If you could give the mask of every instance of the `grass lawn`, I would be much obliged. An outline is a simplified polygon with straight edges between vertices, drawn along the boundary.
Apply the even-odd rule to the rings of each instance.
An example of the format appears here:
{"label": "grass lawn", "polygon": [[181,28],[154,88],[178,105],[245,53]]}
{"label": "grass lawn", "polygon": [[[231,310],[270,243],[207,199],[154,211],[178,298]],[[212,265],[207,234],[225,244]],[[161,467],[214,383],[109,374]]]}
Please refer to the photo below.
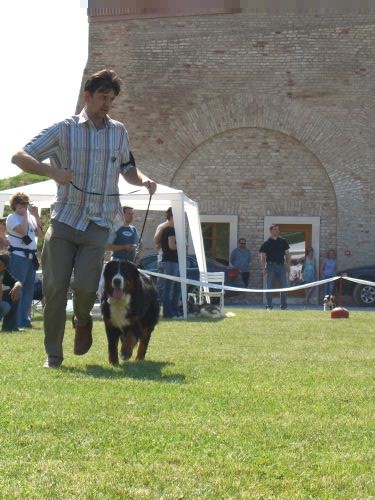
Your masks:
{"label": "grass lawn", "polygon": [[375,499],[374,468],[375,431],[374,420],[375,313],[351,311],[349,319],[333,319],[322,311],[274,311],[235,309],[236,317],[219,320],[161,321],[153,334],[146,361],[139,363],[131,361],[115,369],[108,364],[104,328],[100,320],[94,322],[94,344],[89,353],[81,357],[72,355],[73,330],[67,321],[64,364],[60,370],[43,370],[44,353],[41,317],[36,316],[33,331],[14,334],[0,333],[1,364],[0,369],[0,498],[116,499]]}

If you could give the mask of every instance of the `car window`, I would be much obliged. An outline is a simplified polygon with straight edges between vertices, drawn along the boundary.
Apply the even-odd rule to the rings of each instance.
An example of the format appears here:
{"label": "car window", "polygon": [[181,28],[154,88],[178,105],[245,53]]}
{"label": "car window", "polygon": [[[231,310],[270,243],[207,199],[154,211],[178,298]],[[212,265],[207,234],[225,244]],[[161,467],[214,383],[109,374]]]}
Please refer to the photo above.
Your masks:
{"label": "car window", "polygon": [[146,258],[142,259],[142,268],[146,270],[149,270],[156,269],[157,265],[157,259],[153,257],[149,257],[151,258]]}
{"label": "car window", "polygon": [[[212,258],[206,258],[207,269],[210,270],[214,270],[218,269],[219,270],[223,270],[223,271],[228,267]],[[198,263],[196,258],[192,256],[187,256],[187,268],[199,268]]]}
{"label": "car window", "polygon": [[197,268],[198,266],[197,262],[195,258],[191,256],[187,256],[187,268]]}
{"label": "car window", "polygon": [[207,267],[213,268],[216,269],[220,269],[224,270],[227,266],[219,262],[214,259],[210,258],[206,258]]}
{"label": "car window", "polygon": [[[142,268],[146,270],[157,270],[157,255],[149,255],[141,259]],[[217,270],[224,271],[229,267],[223,264],[212,258],[206,258],[207,269],[213,271]],[[186,265],[187,269],[196,270],[199,268],[198,263],[196,257],[191,255],[186,255]]]}

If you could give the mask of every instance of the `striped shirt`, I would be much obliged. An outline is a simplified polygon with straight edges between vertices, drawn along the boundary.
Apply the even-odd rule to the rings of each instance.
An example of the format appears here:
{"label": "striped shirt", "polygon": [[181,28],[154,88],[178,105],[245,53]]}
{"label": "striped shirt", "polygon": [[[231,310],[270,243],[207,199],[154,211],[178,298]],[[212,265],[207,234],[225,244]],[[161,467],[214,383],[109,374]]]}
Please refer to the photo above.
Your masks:
{"label": "striped shirt", "polygon": [[118,229],[123,223],[123,216],[118,193],[118,182],[120,173],[125,174],[130,167],[123,167],[129,160],[129,149],[127,132],[123,124],[106,116],[102,129],[97,129],[83,108],[81,113],[56,124],[44,130],[27,144],[24,148],[26,152],[41,162],[49,158],[52,166],[59,168],[66,168],[73,171],[72,183],[80,189],[76,189],[72,184],[57,184],[57,193],[55,201],[51,208],[51,217],[78,230],[85,230],[90,222],[107,227],[112,231]]}

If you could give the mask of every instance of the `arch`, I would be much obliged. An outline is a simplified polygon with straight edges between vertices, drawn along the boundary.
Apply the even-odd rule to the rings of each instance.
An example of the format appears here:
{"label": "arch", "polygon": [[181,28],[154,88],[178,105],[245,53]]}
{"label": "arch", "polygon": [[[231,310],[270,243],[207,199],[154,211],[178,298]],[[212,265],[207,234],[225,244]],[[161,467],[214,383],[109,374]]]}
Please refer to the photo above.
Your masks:
{"label": "arch", "polygon": [[357,163],[361,155],[358,147],[351,138],[345,136],[336,125],[304,105],[291,99],[256,96],[251,91],[238,94],[214,98],[204,102],[188,111],[170,125],[170,129],[168,149],[172,150],[175,163],[170,172],[172,178],[175,172],[192,152],[204,142],[216,135],[232,129],[252,127],[275,130],[295,138],[314,154],[324,167],[335,191],[337,199],[346,198],[349,189],[354,197],[357,190],[357,200],[360,200],[363,187],[359,181],[353,183],[351,178],[352,174],[351,162]]}

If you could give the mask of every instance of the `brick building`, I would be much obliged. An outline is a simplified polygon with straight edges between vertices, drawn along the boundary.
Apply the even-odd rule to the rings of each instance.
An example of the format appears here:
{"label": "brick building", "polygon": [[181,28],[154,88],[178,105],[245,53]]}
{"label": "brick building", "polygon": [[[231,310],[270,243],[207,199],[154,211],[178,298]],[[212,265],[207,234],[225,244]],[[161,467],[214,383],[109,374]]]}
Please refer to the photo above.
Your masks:
{"label": "brick building", "polygon": [[89,54],[83,80],[92,72],[105,67],[113,68],[124,81],[124,90],[117,100],[112,115],[126,124],[135,156],[141,169],[159,182],[184,190],[187,195],[199,203],[207,253],[227,259],[239,236],[246,238],[253,255],[251,286],[261,287],[257,258],[259,246],[266,236],[269,223],[278,222],[291,241],[296,258],[310,243],[321,256],[330,248],[337,249],[339,268],[374,263],[375,117],[374,73],[375,69],[375,13],[365,0],[357,2],[358,12],[349,11],[351,3],[343,0],[324,12],[321,7],[295,8],[296,1],[279,10],[262,0],[252,2],[207,0],[141,1],[124,0],[111,3],[91,0],[89,4]]}

